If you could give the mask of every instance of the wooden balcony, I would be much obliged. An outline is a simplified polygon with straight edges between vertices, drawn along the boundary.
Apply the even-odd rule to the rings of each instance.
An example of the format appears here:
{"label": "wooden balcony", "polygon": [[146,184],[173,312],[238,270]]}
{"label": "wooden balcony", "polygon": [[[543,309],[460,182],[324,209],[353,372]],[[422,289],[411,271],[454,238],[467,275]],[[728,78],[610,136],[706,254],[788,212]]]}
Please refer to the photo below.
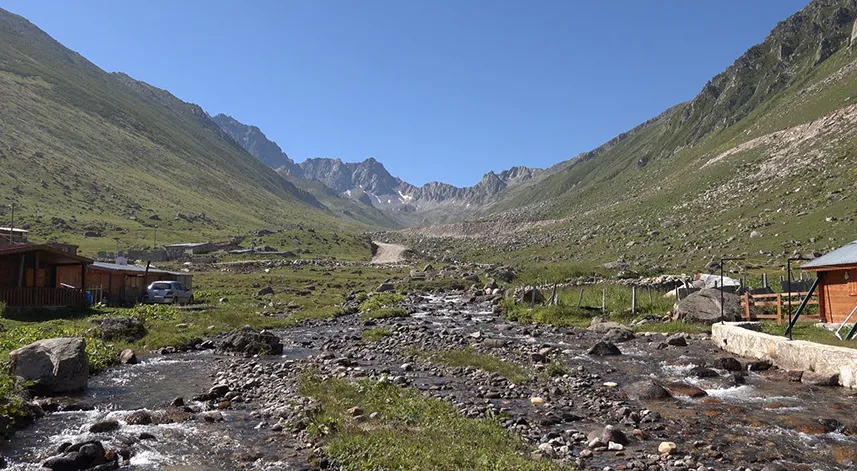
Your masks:
{"label": "wooden balcony", "polygon": [[11,307],[51,307],[66,306],[83,307],[87,305],[87,295],[83,290],[70,288],[54,288],[32,287],[25,287],[23,288],[0,288],[0,301]]}

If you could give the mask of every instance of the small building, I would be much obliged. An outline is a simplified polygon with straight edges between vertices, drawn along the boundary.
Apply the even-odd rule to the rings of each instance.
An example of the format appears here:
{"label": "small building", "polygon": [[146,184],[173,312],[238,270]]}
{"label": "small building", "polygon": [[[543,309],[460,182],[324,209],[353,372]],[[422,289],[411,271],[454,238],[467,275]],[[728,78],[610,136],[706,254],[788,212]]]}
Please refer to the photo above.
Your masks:
{"label": "small building", "polygon": [[26,244],[28,231],[23,229],[15,228],[4,227],[0,227],[0,244],[6,244],[10,245],[19,244]]}
{"label": "small building", "polygon": [[[87,305],[87,294],[82,288],[86,283],[87,268],[93,263],[92,259],[69,253],[47,245],[21,244],[0,246],[0,300],[8,306],[16,308],[27,308],[73,306],[80,307]],[[75,285],[64,285],[60,276],[63,272],[76,274],[81,282]]]}
{"label": "small building", "polygon": [[[819,306],[821,319],[825,322],[842,323],[857,306],[857,240],[825,255],[810,261],[802,265],[801,270],[816,273],[819,279],[817,291],[819,298]],[[857,313],[851,320],[857,320]]]}
{"label": "small building", "polygon": [[[148,285],[156,281],[179,281],[187,287],[192,288],[192,274],[188,273],[168,271],[151,267],[132,265],[121,263],[95,262],[87,268],[86,279],[87,292],[91,292],[95,301],[117,306],[137,304],[142,301]],[[72,285],[80,284],[79,274],[72,271],[63,271],[60,276],[63,282]]]}

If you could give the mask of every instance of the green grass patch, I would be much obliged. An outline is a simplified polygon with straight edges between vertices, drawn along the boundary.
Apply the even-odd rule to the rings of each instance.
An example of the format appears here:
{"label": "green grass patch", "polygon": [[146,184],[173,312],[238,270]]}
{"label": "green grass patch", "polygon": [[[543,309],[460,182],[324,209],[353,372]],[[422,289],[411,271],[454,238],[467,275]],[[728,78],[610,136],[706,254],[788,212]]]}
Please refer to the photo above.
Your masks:
{"label": "green grass patch", "polygon": [[363,312],[361,314],[361,318],[365,320],[374,319],[380,319],[395,318],[408,317],[408,312],[406,308],[396,307],[386,308],[386,307]]}
{"label": "green grass patch", "polygon": [[392,292],[385,292],[383,293],[376,293],[368,296],[361,304],[359,308],[361,316],[364,320],[373,319],[379,319],[399,317],[408,317],[408,311],[399,305],[404,302],[405,298],[403,295]]}
{"label": "green grass patch", "polygon": [[[841,340],[836,337],[833,332],[823,329],[815,327],[813,323],[803,322],[798,322],[795,326],[792,332],[793,339],[809,341],[817,343],[835,346],[851,348],[857,348],[857,340]],[[769,334],[780,336],[784,336],[788,325],[780,325],[770,322],[762,322],[762,331]],[[841,335],[847,335],[847,327],[842,330]]]}
{"label": "green grass patch", "polygon": [[530,381],[532,378],[526,368],[519,364],[506,361],[494,355],[477,352],[470,348],[431,351],[417,350],[410,352],[423,359],[455,368],[463,368],[470,367],[501,375],[513,383],[522,383]]}
{"label": "green grass patch", "polygon": [[[314,375],[302,377],[299,394],[316,400],[322,409],[314,417],[309,430],[322,437],[329,457],[338,468],[347,471],[369,471],[418,469],[440,471],[472,470],[477,471],[538,471],[571,470],[546,459],[534,460],[528,458],[529,449],[522,440],[492,420],[468,419],[459,414],[452,405],[437,399],[428,398],[411,389],[403,388],[384,382],[365,380],[354,383],[339,379],[322,379]],[[379,416],[361,423],[355,422],[347,411],[354,406],[360,407],[366,416],[374,412]]]}
{"label": "green grass patch", "polygon": [[392,335],[392,331],[390,329],[380,328],[375,329],[364,329],[361,333],[361,338],[365,341],[372,342],[376,342],[382,340],[387,337]]}
{"label": "green grass patch", "polygon": [[563,376],[569,374],[569,370],[562,363],[556,362],[552,362],[541,372],[544,377],[550,378]]}

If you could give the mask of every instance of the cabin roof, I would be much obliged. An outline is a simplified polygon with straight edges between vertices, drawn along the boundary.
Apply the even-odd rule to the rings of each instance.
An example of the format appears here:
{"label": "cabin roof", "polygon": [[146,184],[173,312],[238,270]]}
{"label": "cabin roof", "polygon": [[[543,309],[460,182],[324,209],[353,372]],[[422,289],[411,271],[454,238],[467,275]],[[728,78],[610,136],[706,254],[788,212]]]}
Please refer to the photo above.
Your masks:
{"label": "cabin roof", "polygon": [[857,241],[854,241],[829,253],[805,263],[800,267],[803,269],[816,269],[824,267],[833,267],[853,265],[857,265]]}
{"label": "cabin roof", "polygon": [[[142,266],[101,262],[95,262],[92,264],[93,268],[110,271],[141,274],[146,272],[146,267]],[[150,273],[170,274],[180,276],[193,276],[189,273],[169,271],[150,267],[148,271]]]}
{"label": "cabin roof", "polygon": [[67,264],[71,265],[84,264],[92,264],[94,260],[75,254],[71,254],[47,245],[29,244],[19,244],[15,245],[4,245],[0,246],[0,257],[11,255],[33,252],[41,252],[47,254],[43,261],[47,263],[53,263],[59,265]]}

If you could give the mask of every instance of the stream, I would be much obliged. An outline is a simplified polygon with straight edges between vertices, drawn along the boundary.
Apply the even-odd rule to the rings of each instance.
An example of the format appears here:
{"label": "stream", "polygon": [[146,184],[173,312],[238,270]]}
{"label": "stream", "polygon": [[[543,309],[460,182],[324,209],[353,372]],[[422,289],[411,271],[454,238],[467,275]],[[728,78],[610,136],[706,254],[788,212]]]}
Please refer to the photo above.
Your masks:
{"label": "stream", "polygon": [[[140,364],[116,367],[90,380],[87,393],[67,400],[93,406],[94,410],[51,413],[17,434],[0,449],[12,470],[35,470],[64,443],[98,439],[109,448],[132,450],[121,470],[219,470],[309,470],[304,447],[288,430],[282,432],[265,413],[294,400],[293,378],[275,378],[276,366],[310,363],[331,374],[353,378],[388,374],[401,384],[453,402],[466,416],[485,417],[491,409],[508,412],[502,424],[536,446],[545,443],[556,449],[556,457],[588,469],[761,469],[769,463],[779,463],[785,469],[822,471],[857,468],[857,419],[851,413],[855,394],[844,388],[819,387],[773,379],[775,372],[728,372],[714,368],[715,374],[700,378],[693,369],[728,355],[715,348],[705,336],[687,336],[687,346],[666,345],[664,334],[638,334],[633,340],[617,343],[621,356],[591,356],[586,353],[605,334],[584,329],[514,324],[494,314],[490,300],[451,295],[413,298],[410,317],[372,321],[368,327],[356,316],[309,322],[302,327],[278,331],[286,350],[282,357],[248,359],[220,356],[210,352],[187,353],[143,358]],[[450,368],[432,364],[404,353],[408,346],[429,349],[473,347],[540,371],[547,362],[535,356],[543,353],[569,371],[563,377],[517,385],[471,368]],[[222,411],[223,421],[211,422],[199,419],[159,425],[128,425],[123,421],[131,410],[162,410],[180,396],[198,413],[212,407],[188,400],[223,382],[243,386],[242,400]],[[627,400],[621,393],[626,384],[647,379],[668,383],[677,381],[703,390],[705,395],[656,401]],[[590,449],[586,435],[609,424],[623,430],[629,439],[622,450]],[[389,328],[394,334],[374,344],[359,339],[363,328]],[[115,432],[89,433],[89,425],[104,419],[117,419],[122,426]],[[676,442],[680,451],[670,458],[658,457],[657,448],[662,441]],[[535,408],[530,399],[538,395],[547,405]]]}

